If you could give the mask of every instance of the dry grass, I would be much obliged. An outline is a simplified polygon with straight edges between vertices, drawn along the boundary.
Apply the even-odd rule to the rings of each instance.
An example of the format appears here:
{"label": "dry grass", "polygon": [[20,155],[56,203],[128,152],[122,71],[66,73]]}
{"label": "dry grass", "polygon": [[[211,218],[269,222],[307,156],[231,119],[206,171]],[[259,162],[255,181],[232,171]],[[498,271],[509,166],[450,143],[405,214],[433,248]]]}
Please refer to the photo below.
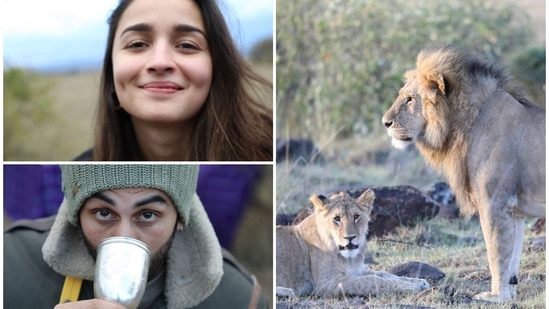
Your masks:
{"label": "dry grass", "polygon": [[[288,305],[298,308],[325,308],[339,306],[349,306],[367,305],[375,308],[384,307],[389,304],[393,306],[409,306],[433,308],[502,308],[502,304],[494,304],[472,301],[471,297],[477,293],[490,290],[490,277],[484,244],[478,223],[474,220],[467,223],[460,220],[449,221],[440,219],[422,224],[413,229],[402,230],[396,234],[370,241],[369,248],[374,257],[374,264],[369,267],[374,270],[386,271],[396,265],[412,261],[421,261],[437,267],[447,275],[438,282],[430,282],[431,288],[416,294],[390,294],[367,298],[328,299],[320,300],[311,298],[293,299],[278,298],[279,308],[284,308]],[[503,308],[545,308],[545,254],[524,249],[521,261],[520,276],[521,280],[518,286],[517,298],[511,303],[507,304]],[[418,238],[431,235],[434,239],[426,243],[417,243]],[[528,232],[525,237],[526,243],[535,236]],[[477,240],[471,244],[470,238]],[[448,237],[440,237],[440,235],[451,235]],[[467,238],[469,242],[462,242]]]}

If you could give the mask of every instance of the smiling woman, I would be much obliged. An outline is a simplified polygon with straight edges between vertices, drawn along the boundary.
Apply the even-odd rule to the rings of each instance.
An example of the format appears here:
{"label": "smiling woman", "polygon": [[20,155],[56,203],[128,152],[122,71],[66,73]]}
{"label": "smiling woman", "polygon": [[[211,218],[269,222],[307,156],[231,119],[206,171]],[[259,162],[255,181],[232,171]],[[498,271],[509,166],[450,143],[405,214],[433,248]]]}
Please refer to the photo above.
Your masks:
{"label": "smiling woman", "polygon": [[95,144],[93,149],[82,154],[77,160],[158,160],[181,161],[195,160],[206,161],[272,161],[273,130],[272,111],[255,93],[272,92],[272,84],[254,71],[237,50],[224,19],[215,1],[170,0],[159,2],[151,0],[123,0],[113,12],[109,20],[109,32],[102,73],[99,106],[96,121]]}

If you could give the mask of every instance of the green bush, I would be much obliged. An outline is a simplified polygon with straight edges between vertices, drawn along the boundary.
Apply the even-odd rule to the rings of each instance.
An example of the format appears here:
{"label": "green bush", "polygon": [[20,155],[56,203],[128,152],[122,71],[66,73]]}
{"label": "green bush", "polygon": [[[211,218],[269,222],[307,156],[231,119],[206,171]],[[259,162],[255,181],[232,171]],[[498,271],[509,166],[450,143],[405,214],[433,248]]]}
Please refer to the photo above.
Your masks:
{"label": "green bush", "polygon": [[515,7],[495,7],[483,0],[448,1],[444,0],[422,1],[396,0],[373,1],[357,0],[296,0],[277,6],[276,56],[277,130],[283,135],[307,137],[322,143],[337,135],[341,136],[382,132],[381,116],[394,100],[401,85],[403,73],[414,66],[416,55],[423,47],[449,43],[482,53],[492,60],[497,61],[514,53],[533,37],[526,14]]}
{"label": "green bush", "polygon": [[4,86],[3,90],[4,110],[4,160],[19,160],[28,156],[23,145],[37,128],[43,128],[45,122],[50,121],[53,117],[50,111],[51,101],[50,94],[53,86],[52,82],[41,76],[21,69],[13,68],[3,71],[3,76]]}
{"label": "green bush", "polygon": [[527,90],[534,103],[545,106],[546,61],[546,50],[545,46],[534,46],[527,48],[516,55],[512,60],[511,69],[513,76],[519,80],[524,88]]}

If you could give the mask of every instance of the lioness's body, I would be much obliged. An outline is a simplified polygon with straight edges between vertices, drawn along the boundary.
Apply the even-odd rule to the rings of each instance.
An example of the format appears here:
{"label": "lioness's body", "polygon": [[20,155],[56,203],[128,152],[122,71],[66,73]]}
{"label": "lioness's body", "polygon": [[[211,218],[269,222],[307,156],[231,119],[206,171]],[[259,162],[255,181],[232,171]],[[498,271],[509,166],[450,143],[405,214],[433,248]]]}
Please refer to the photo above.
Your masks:
{"label": "lioness's body", "polygon": [[396,100],[382,119],[396,147],[413,142],[426,160],[445,175],[463,213],[468,216],[478,212],[487,248],[488,259],[492,278],[492,291],[480,294],[476,298],[494,301],[505,301],[513,297],[518,279],[518,270],[523,240],[524,216],[545,217],[545,111],[526,100],[521,91],[505,73],[451,47],[423,51],[418,56],[417,69],[406,73],[406,81]]}
{"label": "lioness's body", "polygon": [[367,248],[366,243],[367,230],[374,197],[373,190],[367,190],[363,195],[355,200],[345,193],[334,195],[324,201],[314,195],[311,200],[315,206],[315,212],[296,226],[277,226],[276,233],[277,256],[276,277],[277,295],[302,295],[313,294],[319,296],[332,296],[344,294],[351,295],[375,295],[381,293],[400,291],[417,291],[430,287],[424,279],[404,278],[387,273],[368,271],[364,262]]}

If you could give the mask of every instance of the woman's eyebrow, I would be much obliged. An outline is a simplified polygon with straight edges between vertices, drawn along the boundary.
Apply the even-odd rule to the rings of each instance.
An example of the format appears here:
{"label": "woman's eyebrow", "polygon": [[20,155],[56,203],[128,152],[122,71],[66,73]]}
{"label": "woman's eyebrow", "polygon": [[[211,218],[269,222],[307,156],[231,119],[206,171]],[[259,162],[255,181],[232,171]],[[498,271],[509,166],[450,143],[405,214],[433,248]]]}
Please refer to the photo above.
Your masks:
{"label": "woman's eyebrow", "polygon": [[132,25],[124,29],[120,35],[121,38],[125,33],[130,31],[141,32],[151,32],[153,28],[152,25],[145,23],[141,23],[133,25]]}
{"label": "woman's eyebrow", "polygon": [[[126,32],[134,31],[137,32],[150,32],[153,30],[153,26],[151,24],[143,23],[139,23],[134,25],[129,26],[122,31],[120,35],[121,38]],[[178,24],[174,26],[174,32],[180,33],[184,33],[195,32],[199,33],[206,38],[206,36],[205,32],[198,28],[197,27],[186,24]]]}
{"label": "woman's eyebrow", "polygon": [[197,32],[201,34],[206,38],[206,34],[200,29],[196,27],[186,24],[178,24],[174,27],[174,31],[180,33]]}

